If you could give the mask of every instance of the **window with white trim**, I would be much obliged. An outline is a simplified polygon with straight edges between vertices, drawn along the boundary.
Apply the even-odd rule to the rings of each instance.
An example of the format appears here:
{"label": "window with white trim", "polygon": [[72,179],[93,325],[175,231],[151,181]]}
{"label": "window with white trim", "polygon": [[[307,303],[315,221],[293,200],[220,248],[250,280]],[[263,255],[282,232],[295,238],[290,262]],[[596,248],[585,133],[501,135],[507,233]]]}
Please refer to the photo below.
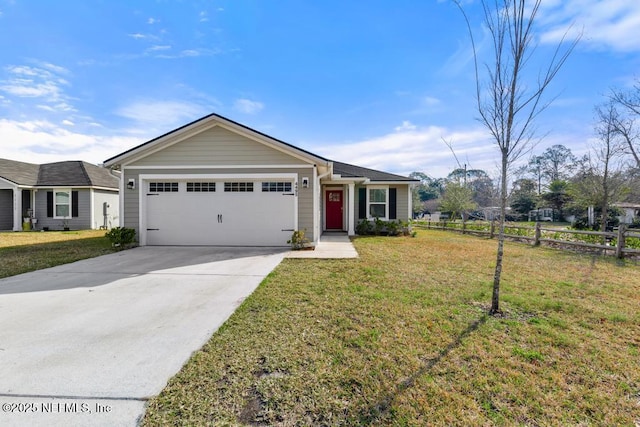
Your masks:
{"label": "window with white trim", "polygon": [[224,191],[227,192],[253,192],[253,182],[225,182],[224,185]]}
{"label": "window with white trim", "polygon": [[262,192],[292,192],[292,182],[262,182]]}
{"label": "window with white trim", "polygon": [[367,200],[367,210],[369,218],[375,218],[386,219],[388,215],[388,187],[384,186],[378,187],[368,187]]}
{"label": "window with white trim", "polygon": [[216,192],[216,182],[187,182],[186,187],[186,192]]}
{"label": "window with white trim", "polygon": [[149,182],[149,192],[178,192],[178,182]]}
{"label": "window with white trim", "polygon": [[55,190],[54,193],[54,218],[71,218],[71,207],[72,199],[70,190]]}

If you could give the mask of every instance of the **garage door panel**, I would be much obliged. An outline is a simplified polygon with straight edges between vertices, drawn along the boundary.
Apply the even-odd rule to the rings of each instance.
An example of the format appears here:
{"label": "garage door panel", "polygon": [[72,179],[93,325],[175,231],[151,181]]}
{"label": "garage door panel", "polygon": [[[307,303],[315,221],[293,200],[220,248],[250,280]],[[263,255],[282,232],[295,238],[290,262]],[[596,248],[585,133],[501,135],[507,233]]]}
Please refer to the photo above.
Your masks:
{"label": "garage door panel", "polygon": [[236,245],[280,245],[284,246],[290,237],[294,227],[293,217],[295,197],[291,196],[284,196],[278,193],[227,193],[223,207],[223,227],[221,231],[224,235],[223,240],[232,242]]}
{"label": "garage door panel", "polygon": [[285,195],[281,192],[262,192],[259,182],[254,184],[254,192],[224,192],[224,182],[217,181],[216,191],[208,192],[186,192],[186,182],[181,182],[180,191],[146,196],[147,245],[184,245],[253,246],[286,246],[294,228],[295,196],[289,194]]}

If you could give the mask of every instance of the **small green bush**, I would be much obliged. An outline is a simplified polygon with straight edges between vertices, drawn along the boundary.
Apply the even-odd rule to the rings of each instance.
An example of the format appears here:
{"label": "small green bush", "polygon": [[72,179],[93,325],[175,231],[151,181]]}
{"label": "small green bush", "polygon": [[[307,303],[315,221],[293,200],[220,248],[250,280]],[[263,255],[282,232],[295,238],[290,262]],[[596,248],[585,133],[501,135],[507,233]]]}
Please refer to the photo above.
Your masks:
{"label": "small green bush", "polygon": [[123,227],[115,227],[108,231],[105,235],[111,242],[113,247],[117,247],[124,248],[132,246],[136,241],[136,233],[135,229],[131,228]]}
{"label": "small green bush", "polygon": [[404,236],[408,236],[412,235],[412,230],[411,223],[407,221],[395,220],[386,221],[376,218],[373,220],[362,219],[356,226],[356,233],[359,235],[375,235],[398,236],[402,235]]}
{"label": "small green bush", "polygon": [[296,250],[300,250],[305,248],[309,245],[310,241],[305,235],[305,230],[297,230],[292,233],[291,238],[286,242],[291,245],[292,249]]}

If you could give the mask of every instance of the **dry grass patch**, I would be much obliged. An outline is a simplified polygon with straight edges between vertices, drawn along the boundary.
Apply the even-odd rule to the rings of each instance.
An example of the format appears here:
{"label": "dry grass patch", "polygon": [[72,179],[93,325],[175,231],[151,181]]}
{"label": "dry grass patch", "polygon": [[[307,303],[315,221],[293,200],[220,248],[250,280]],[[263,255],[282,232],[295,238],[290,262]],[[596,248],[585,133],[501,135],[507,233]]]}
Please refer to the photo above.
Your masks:
{"label": "dry grass patch", "polygon": [[97,256],[113,252],[110,242],[104,236],[105,230],[85,230],[81,231],[56,232],[0,232],[0,278],[11,276]]}
{"label": "dry grass patch", "polygon": [[421,231],[416,238],[356,238],[359,260],[286,259],[190,361],[159,396],[149,403],[145,425],[424,425],[428,424],[477,425],[497,424],[512,425],[631,425],[639,418],[640,362],[640,270],[639,265],[507,243],[502,297],[505,314],[502,318],[487,317],[496,242],[438,231]]}

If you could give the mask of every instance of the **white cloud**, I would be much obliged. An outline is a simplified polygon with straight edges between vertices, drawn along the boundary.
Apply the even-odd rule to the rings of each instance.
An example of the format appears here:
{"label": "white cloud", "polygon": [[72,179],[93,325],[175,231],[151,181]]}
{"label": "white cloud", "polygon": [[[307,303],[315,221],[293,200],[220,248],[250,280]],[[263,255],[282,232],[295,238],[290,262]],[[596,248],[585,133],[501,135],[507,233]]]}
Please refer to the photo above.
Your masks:
{"label": "white cloud", "polygon": [[20,161],[35,163],[42,163],[67,160],[84,160],[96,164],[101,163],[106,159],[141,143],[142,139],[130,137],[103,135],[91,135],[71,131],[47,121],[16,121],[4,119],[0,119],[0,140],[13,142],[9,144],[3,144],[0,148],[0,157]]}
{"label": "white cloud", "polygon": [[420,127],[405,120],[395,131],[387,134],[355,142],[324,145],[316,149],[317,153],[332,159],[398,174],[407,175],[414,171],[421,171],[435,177],[443,177],[457,167],[456,159],[442,139],[451,143],[458,159],[476,168],[493,171],[497,154],[495,147],[489,139],[485,130],[481,127],[459,131],[455,131],[436,126]]}
{"label": "white cloud", "polygon": [[171,49],[171,45],[154,45],[149,48],[148,51],[160,51],[167,50]]}
{"label": "white cloud", "polygon": [[66,126],[73,126],[75,125],[74,122],[71,121],[67,119],[66,119],[61,122],[61,123]]}
{"label": "white cloud", "polygon": [[202,105],[185,101],[145,100],[139,100],[118,109],[116,114],[132,121],[134,126],[129,132],[141,134],[150,137],[156,134],[160,131],[168,131],[175,127],[189,122],[199,118],[208,113],[207,109]]}
{"label": "white cloud", "polygon": [[569,38],[574,37],[584,30],[583,36],[580,43],[584,45],[624,52],[640,51],[640,45],[635,35],[640,27],[640,3],[636,0],[567,0],[561,1],[542,2],[540,21],[544,28],[541,38],[542,43],[558,43],[569,27],[573,25],[569,32]]}
{"label": "white cloud", "polygon": [[237,99],[234,103],[233,109],[241,113],[250,114],[254,114],[260,112],[264,108],[264,104],[258,101],[254,101],[249,99]]}
{"label": "white cloud", "polygon": [[427,106],[433,107],[441,104],[441,101],[437,98],[429,96],[427,96],[422,99],[422,103]]}
{"label": "white cloud", "polygon": [[156,58],[165,59],[175,59],[189,57],[212,56],[221,53],[221,50],[217,49],[209,49],[200,48],[196,49],[187,49],[183,50],[176,54],[172,54],[160,53],[155,55]]}
{"label": "white cloud", "polygon": [[199,14],[199,21],[201,22],[205,22],[209,21],[208,14],[206,11],[201,11]]}
{"label": "white cloud", "polygon": [[[74,111],[73,107],[66,102],[68,98],[65,94],[64,86],[70,86],[68,81],[59,74],[69,74],[69,71],[63,67],[57,66],[53,64],[43,62],[39,62],[39,66],[15,65],[10,65],[4,68],[6,73],[6,77],[0,81],[0,91],[17,98],[40,98],[42,99],[36,107],[47,111],[61,110],[68,111]],[[50,105],[45,105],[41,102],[52,104]]]}
{"label": "white cloud", "polygon": [[411,131],[416,129],[416,126],[414,125],[409,121],[403,121],[401,125],[395,128],[395,132]]}
{"label": "white cloud", "polygon": [[149,25],[153,25],[153,24],[158,22],[160,21],[152,17],[151,17],[149,18],[148,18],[147,22]]}

